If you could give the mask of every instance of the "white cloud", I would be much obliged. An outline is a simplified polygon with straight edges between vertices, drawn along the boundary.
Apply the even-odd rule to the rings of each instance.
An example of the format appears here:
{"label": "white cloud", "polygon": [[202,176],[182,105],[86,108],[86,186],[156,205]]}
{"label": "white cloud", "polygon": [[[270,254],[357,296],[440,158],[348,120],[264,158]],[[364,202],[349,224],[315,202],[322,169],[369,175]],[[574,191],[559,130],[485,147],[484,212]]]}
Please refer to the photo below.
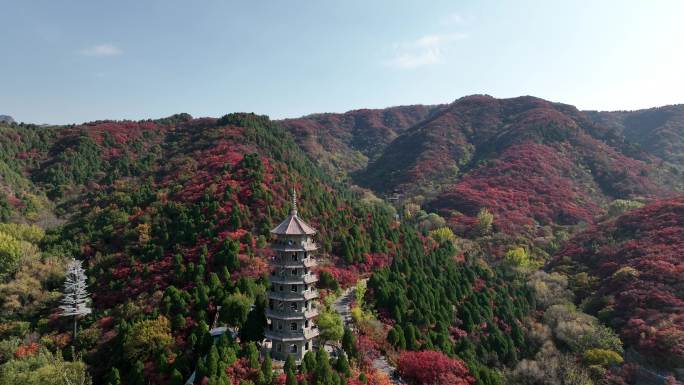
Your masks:
{"label": "white cloud", "polygon": [[93,57],[102,57],[117,56],[123,54],[123,51],[118,47],[112,44],[100,44],[96,45],[82,49],[80,52],[81,55]]}
{"label": "white cloud", "polygon": [[411,69],[439,63],[443,60],[443,55],[448,46],[457,41],[468,37],[463,33],[450,33],[446,34],[433,34],[424,36],[412,41],[400,43],[394,45],[394,56],[385,63],[392,67],[404,69]]}
{"label": "white cloud", "polygon": [[465,18],[462,15],[458,13],[452,13],[445,15],[441,20],[441,24],[444,25],[461,25],[465,22]]}

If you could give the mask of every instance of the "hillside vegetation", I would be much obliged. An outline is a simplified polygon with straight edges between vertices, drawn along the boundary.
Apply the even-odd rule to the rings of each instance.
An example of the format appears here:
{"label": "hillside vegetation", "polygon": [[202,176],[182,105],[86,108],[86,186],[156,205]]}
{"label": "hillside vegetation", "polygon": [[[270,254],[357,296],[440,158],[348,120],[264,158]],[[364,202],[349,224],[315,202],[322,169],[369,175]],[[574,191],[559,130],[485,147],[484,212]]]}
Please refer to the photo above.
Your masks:
{"label": "hillside vegetation", "polygon": [[670,195],[681,186],[677,168],[654,152],[639,150],[625,137],[605,126],[597,124],[576,108],[531,97],[497,99],[487,96],[468,96],[440,109],[429,118],[405,131],[389,144],[377,160],[355,174],[355,181],[382,194],[398,192],[408,201],[415,200],[428,209],[439,213],[463,233],[471,230],[468,226],[481,209],[487,208],[495,215],[495,230],[511,234],[524,232],[539,235],[540,227],[588,223],[614,199],[651,199]]}
{"label": "hillside vegetation", "polygon": [[556,255],[552,265],[553,269],[564,273],[571,277],[571,287],[576,295],[576,302],[618,331],[627,346],[636,350],[644,361],[659,367],[684,367],[684,296],[682,274],[684,267],[684,197],[671,200],[665,200],[634,210],[582,232],[570,240]]}
{"label": "hillside vegetation", "polygon": [[[391,379],[375,367],[386,360],[410,384],[518,385],[671,383],[684,363],[682,260],[684,222],[681,105],[634,112],[582,112],[571,106],[527,96],[503,100],[475,94],[440,106],[408,106],[313,115],[280,121],[249,113],[232,113],[219,118],[194,118],[186,113],[145,121],[99,121],[63,127],[0,122],[0,384],[183,384],[194,372],[195,384],[210,385],[387,385]],[[274,373],[270,357],[258,354],[265,322],[270,230],[286,215],[293,187],[298,191],[300,216],[318,230],[322,336],[339,348],[333,358],[322,352],[307,355],[300,366],[286,362],[283,374]],[[77,320],[61,316],[59,309],[66,272],[72,257],[83,262],[93,312]],[[350,287],[352,328],[345,328],[335,311],[334,300]],[[210,328],[223,324],[235,332],[212,338]]]}

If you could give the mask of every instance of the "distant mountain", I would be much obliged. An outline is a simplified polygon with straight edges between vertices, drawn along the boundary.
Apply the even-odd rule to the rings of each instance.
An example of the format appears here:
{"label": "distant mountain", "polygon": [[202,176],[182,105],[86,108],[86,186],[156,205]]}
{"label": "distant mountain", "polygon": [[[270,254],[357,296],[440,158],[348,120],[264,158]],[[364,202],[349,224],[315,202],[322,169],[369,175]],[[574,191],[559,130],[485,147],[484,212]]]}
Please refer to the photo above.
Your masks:
{"label": "distant mountain", "polygon": [[0,115],[0,123],[10,123],[10,124],[15,122],[15,121],[11,116],[7,115]]}
{"label": "distant mountain", "polygon": [[587,116],[595,122],[615,130],[629,141],[638,145],[643,149],[671,163],[678,165],[684,170],[684,104],[641,110],[609,112],[586,111]]}
{"label": "distant mountain", "polygon": [[425,198],[425,206],[442,214],[455,226],[468,226],[481,208],[489,208],[495,215],[495,226],[506,232],[529,231],[539,226],[559,224],[566,225],[588,222],[610,201],[617,198],[628,199],[662,197],[674,190],[678,178],[674,167],[662,165],[664,161],[655,155],[633,145],[613,129],[597,123],[575,107],[528,96],[509,99],[496,99],[492,97],[476,95],[465,97],[435,110],[429,118],[404,131],[385,148],[381,155],[366,168],[354,174],[354,181],[383,194],[398,191],[409,197],[419,195]]}
{"label": "distant mountain", "polygon": [[677,199],[659,201],[645,207],[628,212],[616,218],[590,228],[571,239],[557,254],[551,266],[553,270],[568,274],[579,303],[583,303],[586,310],[596,315],[619,332],[626,345],[635,349],[643,355],[642,359],[653,365],[669,368],[684,368],[684,283],[682,279],[684,259],[684,196]]}
{"label": "distant mountain", "polygon": [[297,143],[315,159],[327,170],[339,176],[344,176],[347,172],[361,169],[367,166],[368,161],[376,159],[387,145],[403,131],[428,117],[437,106],[412,105],[386,108],[387,109],[361,109],[339,114],[335,113],[314,114],[295,119],[288,119],[278,122],[293,134]]}

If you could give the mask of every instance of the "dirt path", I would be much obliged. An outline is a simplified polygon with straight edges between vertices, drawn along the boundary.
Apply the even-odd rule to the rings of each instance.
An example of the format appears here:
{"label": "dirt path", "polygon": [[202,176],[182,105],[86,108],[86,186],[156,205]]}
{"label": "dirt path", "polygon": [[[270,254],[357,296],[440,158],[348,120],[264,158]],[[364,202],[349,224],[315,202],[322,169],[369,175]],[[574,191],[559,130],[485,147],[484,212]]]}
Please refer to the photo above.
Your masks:
{"label": "dirt path", "polygon": [[351,314],[351,304],[353,300],[354,296],[354,292],[353,287],[345,290],[333,303],[333,309],[340,315],[345,326],[347,326],[352,323]]}
{"label": "dirt path", "polygon": [[[345,326],[353,327],[351,315],[351,305],[355,294],[354,287],[345,290],[333,303],[333,307],[336,312],[340,314]],[[396,368],[392,366],[384,355],[381,355],[373,361],[372,365],[374,368],[383,372],[389,377],[393,384],[397,385],[401,385],[404,383],[397,379]]]}

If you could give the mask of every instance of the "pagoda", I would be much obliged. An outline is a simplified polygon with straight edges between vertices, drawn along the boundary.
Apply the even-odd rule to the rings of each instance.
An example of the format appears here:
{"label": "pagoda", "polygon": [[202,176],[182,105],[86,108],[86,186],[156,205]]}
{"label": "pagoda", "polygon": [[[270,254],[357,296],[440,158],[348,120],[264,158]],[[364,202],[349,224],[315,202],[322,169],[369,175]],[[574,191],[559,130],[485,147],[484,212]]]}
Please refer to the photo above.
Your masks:
{"label": "pagoda", "polygon": [[298,217],[296,194],[293,189],[292,196],[292,206],[288,217],[270,232],[276,237],[271,246],[275,254],[271,259],[271,273],[269,278],[268,307],[266,311],[267,325],[265,332],[266,339],[271,341],[271,357],[276,360],[286,360],[288,355],[292,355],[296,362],[300,362],[305,354],[313,349],[315,339],[319,334],[314,319],[318,316],[317,304],[318,292],[315,286],[318,279],[311,269],[316,266],[314,254],[318,248],[313,238],[317,231]]}

